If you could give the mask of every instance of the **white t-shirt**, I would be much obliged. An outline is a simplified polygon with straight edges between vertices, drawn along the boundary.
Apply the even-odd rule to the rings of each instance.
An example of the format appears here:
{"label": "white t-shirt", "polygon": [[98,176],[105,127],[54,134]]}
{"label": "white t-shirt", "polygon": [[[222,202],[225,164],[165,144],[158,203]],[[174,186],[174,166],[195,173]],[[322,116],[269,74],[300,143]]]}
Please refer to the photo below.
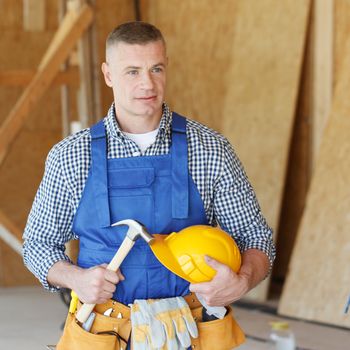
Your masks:
{"label": "white t-shirt", "polygon": [[150,132],[141,134],[133,134],[131,133],[123,132],[124,134],[138,145],[140,149],[142,154],[144,154],[144,153],[149,146],[154,143],[158,132],[159,128],[156,129]]}

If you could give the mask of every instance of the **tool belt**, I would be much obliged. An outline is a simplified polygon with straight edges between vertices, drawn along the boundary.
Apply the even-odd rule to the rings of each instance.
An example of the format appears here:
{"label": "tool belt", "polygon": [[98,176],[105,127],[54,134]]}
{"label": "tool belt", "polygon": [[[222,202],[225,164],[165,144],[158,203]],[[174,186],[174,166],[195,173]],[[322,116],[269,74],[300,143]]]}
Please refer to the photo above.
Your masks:
{"label": "tool belt", "polygon": [[[82,349],[87,350],[125,350],[131,333],[130,308],[127,306],[111,299],[107,303],[96,305],[93,312],[97,315],[96,316],[90,332],[85,331],[79,324],[74,314],[68,313],[62,337],[56,347],[57,350],[78,350]],[[191,341],[192,348],[199,350],[229,350],[240,345],[246,340],[243,332],[233,317],[233,312],[232,307],[227,307],[228,312],[223,319],[218,319],[211,321],[202,322],[202,306],[195,295],[192,293],[184,297],[190,308],[197,325],[199,334],[197,339],[192,338]],[[103,313],[110,308],[114,309],[110,317],[104,316]],[[78,310],[82,304],[78,303]]]}

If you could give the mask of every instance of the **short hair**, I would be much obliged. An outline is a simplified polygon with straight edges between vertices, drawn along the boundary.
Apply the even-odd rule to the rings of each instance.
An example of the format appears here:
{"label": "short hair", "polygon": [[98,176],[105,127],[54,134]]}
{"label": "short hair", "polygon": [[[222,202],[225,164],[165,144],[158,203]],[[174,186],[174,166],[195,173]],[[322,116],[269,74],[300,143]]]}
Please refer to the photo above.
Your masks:
{"label": "short hair", "polygon": [[153,25],[149,23],[140,21],[133,21],[124,23],[116,27],[108,36],[106,40],[106,49],[117,44],[117,43],[122,42],[129,44],[145,44],[156,41],[161,40],[165,47],[165,41],[163,36],[159,29]]}

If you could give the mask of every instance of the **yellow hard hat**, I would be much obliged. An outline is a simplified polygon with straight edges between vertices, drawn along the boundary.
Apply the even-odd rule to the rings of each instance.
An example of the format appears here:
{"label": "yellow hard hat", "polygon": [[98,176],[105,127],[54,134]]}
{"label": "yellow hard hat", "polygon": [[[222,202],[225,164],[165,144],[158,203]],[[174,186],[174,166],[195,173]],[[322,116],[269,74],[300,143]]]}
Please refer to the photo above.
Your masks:
{"label": "yellow hard hat", "polygon": [[233,238],[225,232],[219,228],[203,225],[195,225],[186,228],[178,232],[174,232],[168,235],[154,234],[154,241],[150,246],[153,252],[160,262],[171,271],[189,282],[194,283],[209,281],[215,276],[216,271],[205,262],[204,256],[207,255],[224,264],[230,267],[234,272],[238,272],[241,265],[241,257],[240,252]]}

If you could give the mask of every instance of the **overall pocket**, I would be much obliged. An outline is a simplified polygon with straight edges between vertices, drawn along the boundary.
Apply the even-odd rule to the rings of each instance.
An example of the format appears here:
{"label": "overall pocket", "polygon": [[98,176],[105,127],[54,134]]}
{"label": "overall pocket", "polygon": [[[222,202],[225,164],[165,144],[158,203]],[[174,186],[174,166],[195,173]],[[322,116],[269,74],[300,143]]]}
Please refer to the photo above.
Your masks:
{"label": "overall pocket", "polygon": [[[137,168],[135,169],[111,169],[108,173],[108,188],[111,222],[114,223],[121,220],[130,219],[136,220],[142,223],[151,231],[154,225],[154,208],[153,185],[155,179],[154,168]],[[121,243],[124,238],[126,227],[122,228],[115,228],[115,230],[108,230],[106,234],[110,245],[114,246]]]}

